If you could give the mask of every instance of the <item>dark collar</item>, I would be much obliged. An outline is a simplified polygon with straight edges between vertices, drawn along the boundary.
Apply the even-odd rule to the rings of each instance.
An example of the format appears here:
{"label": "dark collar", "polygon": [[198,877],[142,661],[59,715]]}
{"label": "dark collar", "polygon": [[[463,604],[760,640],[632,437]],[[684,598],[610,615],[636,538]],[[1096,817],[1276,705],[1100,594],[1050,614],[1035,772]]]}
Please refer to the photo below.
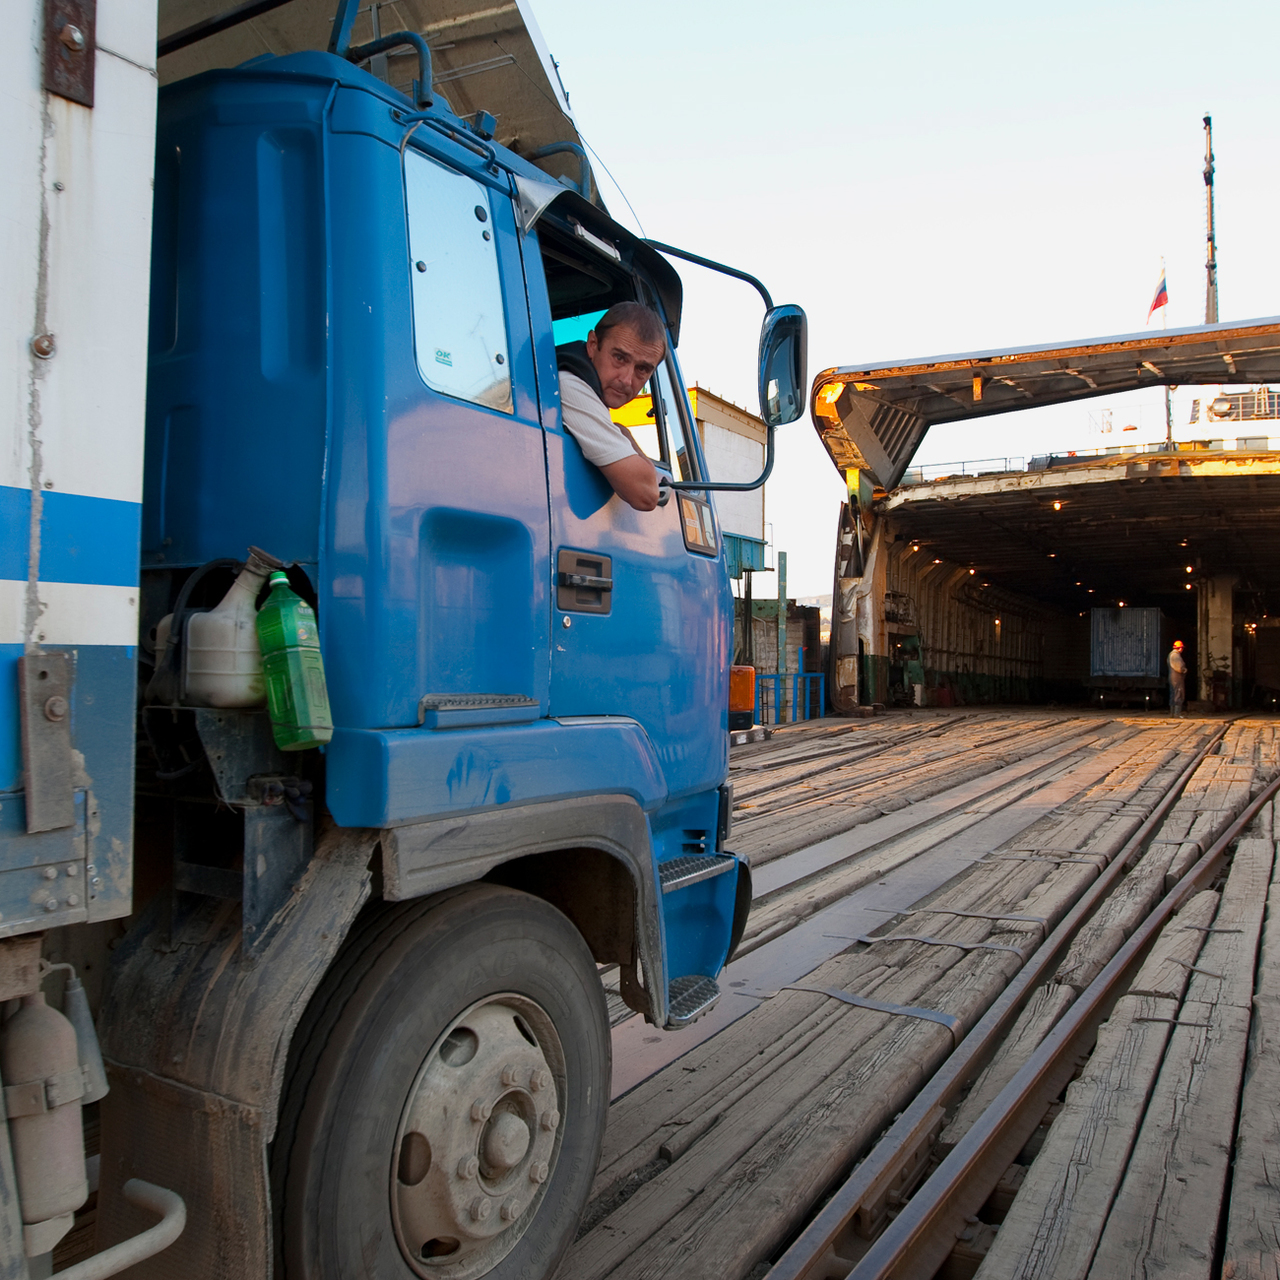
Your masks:
{"label": "dark collar", "polygon": [[599,376],[587,355],[586,341],[577,341],[555,347],[557,364],[560,372],[573,374],[586,383],[604,404],[603,389]]}

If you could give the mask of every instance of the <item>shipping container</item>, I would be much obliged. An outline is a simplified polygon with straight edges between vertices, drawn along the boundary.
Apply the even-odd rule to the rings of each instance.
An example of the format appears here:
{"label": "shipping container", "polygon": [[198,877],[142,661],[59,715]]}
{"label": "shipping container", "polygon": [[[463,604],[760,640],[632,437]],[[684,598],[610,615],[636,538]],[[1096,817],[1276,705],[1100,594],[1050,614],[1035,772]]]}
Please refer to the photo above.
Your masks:
{"label": "shipping container", "polygon": [[1092,693],[1092,699],[1100,705],[1109,702],[1139,702],[1145,705],[1162,704],[1167,683],[1166,657],[1172,642],[1172,626],[1159,608],[1114,607],[1093,609],[1091,613],[1091,656],[1090,679],[1086,682]]}

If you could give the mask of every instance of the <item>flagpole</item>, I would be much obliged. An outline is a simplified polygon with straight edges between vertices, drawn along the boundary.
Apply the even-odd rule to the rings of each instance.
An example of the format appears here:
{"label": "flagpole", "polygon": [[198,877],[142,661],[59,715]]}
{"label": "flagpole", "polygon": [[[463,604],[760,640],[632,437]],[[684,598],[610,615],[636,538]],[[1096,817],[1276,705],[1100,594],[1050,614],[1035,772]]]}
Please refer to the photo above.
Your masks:
{"label": "flagpole", "polygon": [[[1164,388],[1166,416],[1166,452],[1174,452],[1173,430],[1170,386],[1166,383]],[[1166,284],[1166,300],[1161,309],[1162,313],[1162,330],[1167,330],[1167,282],[1165,262],[1162,256],[1161,263],[1161,278]]]}
{"label": "flagpole", "polygon": [[1214,156],[1212,148],[1212,126],[1210,114],[1206,114],[1203,119],[1205,133],[1206,155],[1203,174],[1206,190],[1207,212],[1207,254],[1206,269],[1207,275],[1205,324],[1216,324],[1218,320],[1218,300],[1216,246],[1214,220]]}

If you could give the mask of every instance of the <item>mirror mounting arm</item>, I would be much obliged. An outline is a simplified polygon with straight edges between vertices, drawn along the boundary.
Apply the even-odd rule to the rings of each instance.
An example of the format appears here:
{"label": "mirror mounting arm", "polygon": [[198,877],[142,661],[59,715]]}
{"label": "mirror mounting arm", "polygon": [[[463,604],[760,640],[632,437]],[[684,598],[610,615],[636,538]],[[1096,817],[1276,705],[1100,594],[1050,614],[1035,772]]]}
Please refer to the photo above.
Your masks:
{"label": "mirror mounting arm", "polygon": [[763,298],[767,310],[773,310],[773,303],[770,293],[762,282],[756,277],[744,271],[656,240],[646,240],[645,244],[666,255],[677,257],[744,281],[754,286]]}
{"label": "mirror mounting arm", "polygon": [[[755,480],[750,482],[678,481],[671,480],[662,475],[659,480],[660,493],[667,490],[680,491],[720,491],[743,492],[752,491],[763,486],[770,476],[774,465],[775,455],[774,443],[775,429],[770,426],[767,430],[766,453],[762,474]],[[659,505],[665,505],[665,499],[660,497]]]}

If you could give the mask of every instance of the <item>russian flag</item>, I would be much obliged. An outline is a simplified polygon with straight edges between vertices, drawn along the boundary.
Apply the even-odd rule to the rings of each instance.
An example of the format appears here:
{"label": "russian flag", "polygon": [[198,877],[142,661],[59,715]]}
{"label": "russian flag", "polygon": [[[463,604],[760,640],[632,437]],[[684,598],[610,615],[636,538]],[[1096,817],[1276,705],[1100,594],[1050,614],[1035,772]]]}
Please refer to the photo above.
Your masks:
{"label": "russian flag", "polygon": [[1162,272],[1157,289],[1150,307],[1147,319],[1148,324],[1155,310],[1168,305],[1168,297],[1165,271],[1162,267]]}

